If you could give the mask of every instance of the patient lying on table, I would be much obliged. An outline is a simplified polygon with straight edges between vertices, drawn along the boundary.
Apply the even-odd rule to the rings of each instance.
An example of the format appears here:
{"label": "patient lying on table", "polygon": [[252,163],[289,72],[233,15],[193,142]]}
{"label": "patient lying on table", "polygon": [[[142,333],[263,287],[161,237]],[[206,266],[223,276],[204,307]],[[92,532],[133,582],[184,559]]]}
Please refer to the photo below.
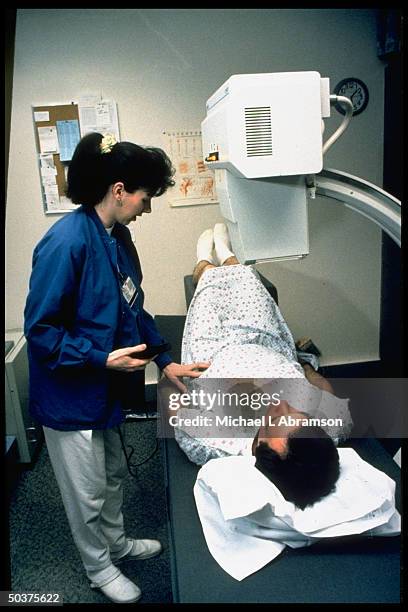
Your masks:
{"label": "patient lying on table", "polygon": [[[226,226],[218,223],[213,230],[208,230],[201,235],[197,247],[198,260],[193,277],[197,285],[187,316],[182,345],[182,363],[210,362],[210,366],[196,379],[186,382],[190,395],[197,385],[216,384],[225,379],[251,379],[256,388],[259,380],[288,379],[288,386],[279,402],[270,404],[267,408],[265,424],[247,429],[244,436],[216,436],[195,427],[175,426],[175,439],[191,461],[201,465],[194,488],[194,497],[206,541],[211,553],[222,568],[237,580],[241,580],[267,564],[287,546],[294,548],[309,545],[323,538],[354,534],[393,535],[400,533],[400,516],[395,507],[395,483],[389,477],[366,462],[351,448],[335,448],[338,441],[349,436],[352,426],[347,400],[336,398],[330,383],[316,372],[318,364],[315,355],[297,353],[293,338],[279,309],[252,267],[240,265],[230,248]],[[319,427],[281,424],[282,417],[305,418],[315,416],[340,417],[341,426]],[[179,408],[176,415],[201,416],[209,413],[206,406]]]}
{"label": "patient lying on table", "polygon": [[[255,427],[251,435],[244,437],[217,437],[193,435],[191,428],[175,427],[175,438],[190,460],[201,465],[211,459],[235,455],[255,455],[257,468],[277,485],[285,496],[301,508],[314,503],[333,490],[339,474],[339,460],[335,444],[350,431],[352,424],[347,401],[336,398],[329,382],[315,370],[318,364],[316,355],[301,353],[301,366],[292,335],[276,303],[263,285],[253,267],[240,265],[230,248],[228,233],[225,224],[217,224],[213,230],[206,230],[199,238],[197,248],[197,263],[192,275],[197,287],[187,315],[182,348],[182,363],[211,362],[210,367],[197,379],[188,384],[190,390],[208,379],[299,379],[303,385],[289,385],[284,399],[277,405],[271,405],[266,414],[266,422],[274,421],[270,427]],[[340,428],[331,428],[326,432],[319,427],[304,427],[279,425],[282,416],[303,417],[321,415],[323,410],[325,416],[336,416],[343,423]],[[205,413],[205,408],[179,410],[189,415]]]}

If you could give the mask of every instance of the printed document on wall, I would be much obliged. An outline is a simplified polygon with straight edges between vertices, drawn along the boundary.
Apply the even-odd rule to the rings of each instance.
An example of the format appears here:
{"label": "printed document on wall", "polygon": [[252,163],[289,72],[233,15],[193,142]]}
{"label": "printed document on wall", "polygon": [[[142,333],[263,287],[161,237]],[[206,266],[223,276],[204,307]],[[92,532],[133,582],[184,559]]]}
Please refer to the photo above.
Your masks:
{"label": "printed document on wall", "polygon": [[37,127],[41,154],[54,153],[58,153],[59,151],[58,139],[56,126],[48,126],[44,127]]}
{"label": "printed document on wall", "polygon": [[75,120],[65,120],[56,122],[57,131],[60,150],[60,161],[69,161],[71,160],[75,149],[80,139],[79,121]]}
{"label": "printed document on wall", "polygon": [[102,134],[113,134],[118,142],[120,139],[118,119],[116,102],[112,100],[104,100],[97,96],[84,96],[79,99],[78,104],[79,121],[81,132],[81,137],[91,132],[98,132]]}
{"label": "printed document on wall", "polygon": [[175,132],[164,132],[166,143],[165,148],[176,170],[174,177],[176,184],[167,191],[171,207],[218,203],[215,187],[214,172],[206,167],[203,160],[201,132],[198,130],[187,130]]}

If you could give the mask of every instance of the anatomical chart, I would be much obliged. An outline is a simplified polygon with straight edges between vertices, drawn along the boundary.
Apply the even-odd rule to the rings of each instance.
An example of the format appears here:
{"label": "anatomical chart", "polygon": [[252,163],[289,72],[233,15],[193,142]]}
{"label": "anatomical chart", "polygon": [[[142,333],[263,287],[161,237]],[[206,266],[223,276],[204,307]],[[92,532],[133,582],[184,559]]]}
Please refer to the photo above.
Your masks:
{"label": "anatomical chart", "polygon": [[164,132],[166,143],[166,151],[169,156],[176,171],[174,178],[176,185],[168,190],[169,202],[172,207],[218,203],[215,187],[214,172],[206,167],[203,160],[201,134],[198,130],[175,132]]}

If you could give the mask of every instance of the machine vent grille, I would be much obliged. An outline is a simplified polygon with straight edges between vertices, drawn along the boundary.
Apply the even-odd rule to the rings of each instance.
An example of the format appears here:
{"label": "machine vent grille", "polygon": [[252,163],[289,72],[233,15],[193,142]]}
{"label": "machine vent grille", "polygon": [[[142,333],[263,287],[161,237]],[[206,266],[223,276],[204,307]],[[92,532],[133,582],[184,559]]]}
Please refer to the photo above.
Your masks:
{"label": "machine vent grille", "polygon": [[245,108],[245,121],[246,141],[247,157],[273,155],[272,146],[271,108],[267,106],[265,107],[251,107]]}

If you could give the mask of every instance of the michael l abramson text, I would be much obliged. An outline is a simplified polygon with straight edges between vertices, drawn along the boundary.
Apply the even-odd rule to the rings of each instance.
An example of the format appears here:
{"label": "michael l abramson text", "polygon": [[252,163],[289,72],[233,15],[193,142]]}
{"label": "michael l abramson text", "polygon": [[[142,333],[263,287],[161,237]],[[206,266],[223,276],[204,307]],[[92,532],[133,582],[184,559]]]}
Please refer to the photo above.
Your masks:
{"label": "michael l abramson text", "polygon": [[176,414],[169,416],[169,425],[181,428],[186,427],[208,427],[212,426],[231,427],[259,427],[267,425],[271,427],[280,426],[289,426],[306,427],[310,426],[325,427],[343,427],[343,420],[340,418],[308,418],[294,417],[290,415],[283,415],[278,418],[270,415],[265,415],[255,418],[247,418],[240,415],[236,417],[228,416],[224,416],[198,415],[191,418]]}

